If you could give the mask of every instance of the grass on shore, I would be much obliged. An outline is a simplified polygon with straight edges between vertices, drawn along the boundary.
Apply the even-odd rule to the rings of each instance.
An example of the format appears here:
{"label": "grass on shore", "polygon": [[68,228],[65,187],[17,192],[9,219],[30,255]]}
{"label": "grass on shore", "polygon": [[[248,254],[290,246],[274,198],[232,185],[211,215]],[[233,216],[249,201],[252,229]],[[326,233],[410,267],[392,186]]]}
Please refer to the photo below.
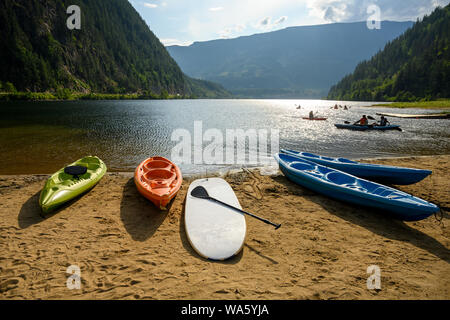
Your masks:
{"label": "grass on shore", "polygon": [[195,96],[188,96],[164,94],[159,95],[153,94],[141,94],[137,93],[123,94],[114,94],[92,93],[87,94],[81,93],[68,93],[63,95],[46,92],[18,92],[8,93],[0,92],[0,101],[35,101],[80,100],[133,100],[138,99],[147,100],[170,99],[195,99]]}
{"label": "grass on shore", "polygon": [[407,102],[401,102],[387,103],[375,104],[371,106],[381,107],[400,108],[400,109],[407,108],[433,109],[450,109],[450,99],[444,99],[442,100],[429,101]]}

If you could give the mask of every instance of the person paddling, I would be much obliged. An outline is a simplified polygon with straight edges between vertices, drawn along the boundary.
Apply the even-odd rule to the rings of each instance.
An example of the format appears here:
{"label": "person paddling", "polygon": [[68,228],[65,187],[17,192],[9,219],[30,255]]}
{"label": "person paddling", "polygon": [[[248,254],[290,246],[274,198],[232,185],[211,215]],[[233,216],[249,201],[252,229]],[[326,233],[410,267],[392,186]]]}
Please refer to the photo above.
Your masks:
{"label": "person paddling", "polygon": [[368,125],[368,120],[366,116],[367,115],[363,115],[361,119],[355,122],[354,125],[361,125],[363,126]]}
{"label": "person paddling", "polygon": [[390,122],[383,116],[381,116],[379,124],[379,126],[385,126],[389,124],[390,126]]}
{"label": "person paddling", "polygon": [[309,119],[312,120],[314,119],[314,112],[311,110],[309,113]]}

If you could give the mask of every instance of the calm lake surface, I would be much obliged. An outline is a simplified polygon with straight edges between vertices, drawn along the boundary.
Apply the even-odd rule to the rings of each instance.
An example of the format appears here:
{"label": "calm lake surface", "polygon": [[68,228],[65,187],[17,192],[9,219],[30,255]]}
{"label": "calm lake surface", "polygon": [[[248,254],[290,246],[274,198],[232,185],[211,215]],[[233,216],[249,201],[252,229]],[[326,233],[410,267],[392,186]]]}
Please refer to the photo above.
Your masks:
{"label": "calm lake surface", "polygon": [[[52,173],[64,166],[86,155],[97,155],[107,164],[109,171],[133,171],[138,164],[147,157],[158,155],[171,158],[172,150],[180,141],[172,141],[172,133],[177,129],[184,129],[193,134],[195,121],[202,121],[203,132],[214,128],[223,133],[225,141],[226,129],[243,129],[268,130],[270,143],[270,129],[279,129],[279,147],[312,152],[330,156],[348,157],[353,159],[392,156],[450,154],[450,128],[448,120],[421,120],[390,118],[391,123],[401,125],[403,132],[396,131],[378,132],[373,131],[361,132],[335,129],[334,123],[342,123],[346,120],[354,122],[364,114],[376,117],[376,112],[409,113],[427,113],[431,110],[410,109],[368,108],[373,103],[355,102],[337,102],[351,107],[348,111],[330,109],[336,102],[320,100],[178,100],[134,101],[119,101],[28,102],[0,102],[0,174]],[[185,174],[215,172],[241,166],[237,165],[180,163],[180,167]],[[236,145],[237,152],[258,151],[260,159],[271,159],[270,144],[267,152],[252,149],[248,144]],[[319,116],[328,117],[328,121],[310,121],[301,119],[312,110]],[[303,107],[299,110],[295,109],[297,104]],[[204,142],[203,148],[211,143]]]}

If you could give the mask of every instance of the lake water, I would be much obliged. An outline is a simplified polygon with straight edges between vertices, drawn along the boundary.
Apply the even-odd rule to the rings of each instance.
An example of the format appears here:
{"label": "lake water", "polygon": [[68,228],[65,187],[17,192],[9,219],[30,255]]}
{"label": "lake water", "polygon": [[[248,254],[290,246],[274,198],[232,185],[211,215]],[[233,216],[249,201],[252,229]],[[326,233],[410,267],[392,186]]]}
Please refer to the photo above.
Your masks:
{"label": "lake water", "polygon": [[[171,157],[173,149],[180,141],[172,141],[173,130],[184,129],[193,134],[195,121],[201,121],[203,132],[215,128],[226,137],[226,129],[265,130],[270,134],[271,129],[279,129],[279,147],[307,151],[329,156],[349,157],[353,159],[392,156],[450,154],[450,128],[448,120],[422,120],[390,118],[391,123],[401,125],[403,132],[396,131],[378,132],[373,131],[363,132],[336,129],[334,123],[357,120],[364,114],[376,117],[376,112],[415,113],[426,113],[431,111],[414,109],[368,108],[373,103],[355,102],[337,102],[351,107],[348,111],[330,109],[336,102],[320,100],[163,100],[140,101],[125,100],[121,101],[18,102],[0,102],[0,174],[51,173],[85,155],[97,155],[107,164],[109,171],[133,171],[140,161],[155,155]],[[242,166],[238,165],[180,163],[180,167],[185,174],[212,172]],[[248,143],[234,145],[237,153],[257,151],[260,159],[271,159],[271,148],[252,150]],[[328,121],[310,121],[301,119],[312,110],[319,116],[328,117]],[[297,111],[296,104],[301,104],[302,108]],[[209,142],[204,142],[203,147],[207,146]]]}

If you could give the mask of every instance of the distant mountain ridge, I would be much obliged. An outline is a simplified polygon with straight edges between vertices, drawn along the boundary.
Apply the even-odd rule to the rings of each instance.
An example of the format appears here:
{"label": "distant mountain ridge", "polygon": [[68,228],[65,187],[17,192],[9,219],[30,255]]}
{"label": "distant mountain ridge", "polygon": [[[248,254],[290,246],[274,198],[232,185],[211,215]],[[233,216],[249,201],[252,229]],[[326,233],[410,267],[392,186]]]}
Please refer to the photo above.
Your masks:
{"label": "distant mountain ridge", "polygon": [[190,76],[219,83],[238,97],[279,98],[318,98],[326,96],[331,86],[356,67],[357,63],[370,57],[383,48],[386,43],[403,33],[407,29],[412,26],[414,22],[398,22],[382,21],[380,30],[369,30],[365,22],[327,24],[323,25],[292,27],[276,31],[231,39],[224,39],[201,42],[196,42],[189,46],[167,46],[167,50],[184,72]]}
{"label": "distant mountain ridge", "polygon": [[388,43],[384,49],[369,60],[361,62],[352,73],[348,75],[331,88],[328,95],[328,99],[379,101],[413,101],[421,99],[430,100],[442,98],[450,98],[450,4],[443,8],[437,8],[433,13],[414,24],[414,26],[399,37]]}
{"label": "distant mountain ridge", "polygon": [[[115,93],[140,92],[147,94],[213,96],[219,95],[229,96],[228,92],[219,86],[186,77],[161,43],[130,3],[126,0],[93,1],[89,0],[1,0],[0,5],[0,28],[1,32],[0,51],[0,88],[14,88],[20,91],[42,92],[53,91],[63,88],[78,92]],[[66,11],[70,5],[78,5],[81,10],[81,30],[69,30],[65,24],[69,16]]]}

